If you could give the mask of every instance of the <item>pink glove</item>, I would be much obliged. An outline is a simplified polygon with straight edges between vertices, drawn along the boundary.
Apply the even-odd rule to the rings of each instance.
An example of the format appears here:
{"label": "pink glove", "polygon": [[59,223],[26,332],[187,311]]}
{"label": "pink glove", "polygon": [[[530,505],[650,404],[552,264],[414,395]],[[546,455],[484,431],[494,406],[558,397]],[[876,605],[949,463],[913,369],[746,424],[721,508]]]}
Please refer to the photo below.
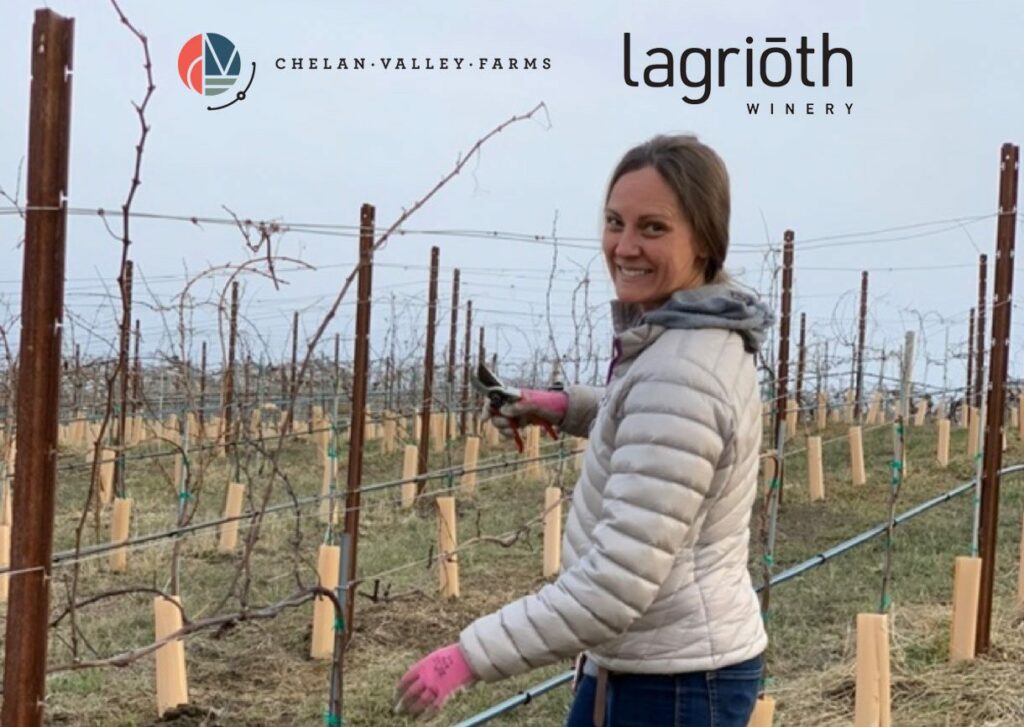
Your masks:
{"label": "pink glove", "polygon": [[532,423],[536,423],[533,419],[539,418],[556,425],[560,424],[567,411],[569,402],[568,394],[563,391],[521,389],[522,398],[516,402],[504,405],[496,415],[491,414],[489,404],[485,406],[485,419],[489,418],[502,436],[510,439],[514,437],[512,423],[517,427],[522,427]]}
{"label": "pink glove", "polygon": [[394,710],[396,714],[404,711],[414,715],[426,714],[430,716],[436,713],[453,693],[477,681],[457,643],[434,651],[411,667],[401,679],[398,686],[398,701]]}

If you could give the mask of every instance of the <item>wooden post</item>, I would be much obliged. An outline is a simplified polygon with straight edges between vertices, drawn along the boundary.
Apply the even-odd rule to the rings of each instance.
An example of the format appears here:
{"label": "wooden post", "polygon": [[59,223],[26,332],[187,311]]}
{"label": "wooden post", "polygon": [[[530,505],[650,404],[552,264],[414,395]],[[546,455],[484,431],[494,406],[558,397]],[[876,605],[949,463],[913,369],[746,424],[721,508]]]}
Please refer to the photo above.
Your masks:
{"label": "wooden post", "polygon": [[[314,659],[330,659],[333,653],[335,634],[336,611],[333,602],[329,598],[319,595],[315,597],[310,656]],[[318,551],[318,564],[317,569],[319,585],[326,590],[336,591],[339,580],[341,550],[339,546],[320,544]]]}
{"label": "wooden post", "polygon": [[762,461],[764,462],[763,471],[763,482],[766,492],[770,490],[772,481],[773,481],[776,475],[776,461],[774,457],[767,457]]}
{"label": "wooden post", "polygon": [[807,440],[807,462],[809,495],[811,502],[825,499],[823,480],[822,441],[821,436],[809,436]]}
{"label": "wooden post", "polygon": [[922,398],[918,403],[914,419],[914,425],[919,427],[924,425],[927,411],[927,400]]}
{"label": "wooden post", "polygon": [[798,415],[799,413],[796,401],[792,398],[788,398],[786,401],[787,412],[786,410],[786,426],[787,436],[792,438],[796,436],[798,427]]}
{"label": "wooden post", "polygon": [[[321,497],[318,512],[320,522],[325,523],[332,521],[332,516],[331,490],[337,471],[337,459],[325,455],[322,460],[323,464],[322,476]],[[336,496],[333,511],[333,522],[336,523],[338,518],[338,501]]]}
{"label": "wooden post", "polygon": [[385,418],[383,428],[383,453],[390,454],[394,452],[396,444],[396,420],[393,413],[389,411],[384,411]]}
{"label": "wooden post", "polygon": [[484,424],[485,436],[485,440],[490,447],[498,446],[499,434],[497,429],[489,420]]}
{"label": "wooden post", "polygon": [[940,467],[944,468],[948,466],[949,460],[950,430],[950,421],[945,418],[938,420],[938,432],[937,461]]}
{"label": "wooden post", "polygon": [[331,436],[330,423],[321,417],[317,417],[313,419],[313,436],[317,457],[322,460],[326,458],[329,452],[329,448]]}
{"label": "wooden post", "polygon": [[854,485],[862,485],[866,484],[866,477],[863,452],[862,431],[860,426],[851,426],[849,430],[849,440],[851,463],[851,471],[852,481]]}
{"label": "wooden post", "polygon": [[573,440],[574,448],[578,451],[575,457],[575,466],[578,471],[582,471],[584,464],[586,449],[588,445],[588,438],[574,437]]}
{"label": "wooden post", "polygon": [[[156,683],[158,715],[162,716],[165,712],[178,706],[189,702],[184,647],[184,642],[180,639],[175,639],[164,644],[156,650]],[[181,629],[183,624],[180,607],[180,597],[174,596],[172,601],[159,596],[153,600],[155,620],[155,640],[161,640]]]}
{"label": "wooden post", "polygon": [[768,695],[760,695],[757,701],[753,712],[748,723],[747,727],[772,727],[775,709],[775,702],[774,698]]}
{"label": "wooden post", "polygon": [[536,426],[531,426],[526,429],[525,454],[526,458],[530,459],[526,466],[525,475],[528,479],[540,478],[542,470],[541,463],[537,459],[540,455],[540,427]]}
{"label": "wooden post", "polygon": [[[119,497],[114,499],[112,512],[111,531],[111,544],[126,542],[129,535],[131,514],[133,499]],[[127,561],[128,551],[127,547],[123,546],[111,551],[109,558],[110,569],[115,572],[123,572],[127,570]]]}
{"label": "wooden post", "polygon": [[409,480],[402,483],[400,487],[401,495],[401,506],[406,509],[412,507],[417,496],[417,485],[414,479],[417,474],[417,467],[418,449],[416,444],[407,444],[404,451],[404,455],[402,475],[402,480]]}
{"label": "wooden post", "polygon": [[0,525],[4,525],[8,526],[12,525],[12,494],[9,475],[4,475],[0,483]]}
{"label": "wooden post", "polygon": [[823,392],[818,395],[818,401],[816,415],[816,424],[819,431],[824,430],[827,426],[827,418],[828,412],[827,397]]}
{"label": "wooden post", "polygon": [[115,473],[115,466],[117,456],[115,450],[103,448],[100,453],[101,459],[99,467],[100,487],[99,499],[101,504],[105,506],[110,504],[113,494],[113,489]]}
{"label": "wooden post", "polygon": [[466,438],[464,461],[463,467],[464,471],[461,480],[461,488],[463,494],[471,494],[475,492],[477,481],[477,473],[475,470],[478,463],[479,444],[480,442],[479,437],[474,436],[470,436]]}
{"label": "wooden post", "polygon": [[459,597],[460,593],[457,555],[451,554],[457,547],[457,537],[455,503],[454,497],[438,497],[436,500],[438,509],[437,532],[437,549],[439,564],[439,578],[442,597],[447,598]]}
{"label": "wooden post", "polygon": [[872,397],[869,406],[865,423],[870,426],[872,425],[879,424],[878,419],[880,407],[880,395],[876,392]]}
{"label": "wooden post", "polygon": [[888,618],[885,614],[859,613],[857,617],[855,707],[854,727],[889,727],[891,723],[890,692],[890,664]]}
{"label": "wooden post", "polygon": [[433,451],[438,452],[443,452],[446,446],[445,431],[445,414],[442,412],[433,412],[431,420],[431,439],[433,446]]}
{"label": "wooden post", "polygon": [[543,520],[544,531],[543,542],[543,577],[548,578],[559,574],[561,560],[562,518],[562,509],[561,505],[562,495],[560,488],[556,487],[546,487],[545,494]]}
{"label": "wooden post", "polygon": [[[244,483],[229,483],[223,518],[236,518],[240,516],[246,487]],[[239,526],[239,521],[235,519],[221,524],[219,531],[218,551],[224,553],[233,552],[237,545]]]}
{"label": "wooden post", "polygon": [[980,420],[980,414],[978,409],[972,406],[969,410],[968,434],[967,439],[967,452],[969,458],[974,458],[978,451],[978,443]]}
{"label": "wooden post", "polygon": [[950,644],[950,661],[955,662],[974,659],[976,652],[976,636],[978,605],[982,560],[976,557],[959,556],[955,558],[952,618]]}

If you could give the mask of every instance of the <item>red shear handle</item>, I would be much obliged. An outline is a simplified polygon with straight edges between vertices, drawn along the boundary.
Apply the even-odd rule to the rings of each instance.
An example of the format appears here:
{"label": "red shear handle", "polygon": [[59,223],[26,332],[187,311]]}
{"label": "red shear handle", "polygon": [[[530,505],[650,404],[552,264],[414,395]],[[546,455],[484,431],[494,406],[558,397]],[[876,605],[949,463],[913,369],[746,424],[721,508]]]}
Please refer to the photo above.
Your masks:
{"label": "red shear handle", "polygon": [[555,430],[552,423],[548,420],[538,415],[529,415],[529,423],[541,426],[553,440],[558,440],[558,435]]}

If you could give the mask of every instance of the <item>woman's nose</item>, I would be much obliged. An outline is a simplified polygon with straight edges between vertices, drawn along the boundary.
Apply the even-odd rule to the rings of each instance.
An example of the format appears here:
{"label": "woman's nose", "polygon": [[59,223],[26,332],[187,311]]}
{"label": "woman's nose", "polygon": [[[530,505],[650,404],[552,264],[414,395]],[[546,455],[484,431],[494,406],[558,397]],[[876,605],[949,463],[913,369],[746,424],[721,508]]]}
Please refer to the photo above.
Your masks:
{"label": "woman's nose", "polygon": [[628,229],[624,229],[618,238],[614,250],[615,255],[621,257],[634,257],[639,255],[641,251],[640,245],[635,233]]}

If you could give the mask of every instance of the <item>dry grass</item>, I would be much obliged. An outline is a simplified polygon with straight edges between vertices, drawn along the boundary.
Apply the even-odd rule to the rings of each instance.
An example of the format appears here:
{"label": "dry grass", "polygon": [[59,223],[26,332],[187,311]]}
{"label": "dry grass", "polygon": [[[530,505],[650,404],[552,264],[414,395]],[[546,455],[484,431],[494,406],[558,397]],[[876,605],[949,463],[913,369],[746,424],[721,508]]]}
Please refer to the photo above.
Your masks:
{"label": "dry grass", "polygon": [[[975,663],[951,668],[946,662],[952,560],[969,549],[970,497],[943,505],[897,529],[893,587],[893,717],[898,725],[1007,725],[1023,723],[1024,626],[1013,604],[1023,495],[1020,476],[1004,479],[993,652]],[[346,663],[346,725],[404,724],[390,714],[393,685],[409,664],[433,648],[452,641],[469,621],[542,584],[539,532],[507,549],[485,542],[460,554],[463,598],[446,602],[437,597],[437,570],[426,567],[435,526],[429,506],[405,513],[395,506],[396,491],[365,496],[359,555],[362,576],[415,564],[381,579],[393,598],[388,603],[358,596],[355,634]],[[853,621],[858,612],[877,609],[881,576],[881,543],[878,539],[773,591],[769,691],[778,698],[777,725],[849,725],[853,707]],[[164,722],[181,725],[323,725],[329,670],[325,663],[308,660],[311,606],[306,604],[269,621],[242,624],[221,634],[201,634],[186,643],[192,707]],[[787,483],[777,558],[779,570],[885,519],[891,432],[884,428],[865,434],[870,484],[860,488],[850,486],[845,442],[825,446],[827,503],[807,502],[802,453],[787,459]],[[52,676],[49,684],[48,723],[77,727],[156,724],[152,656],[124,669],[72,671]],[[311,507],[297,520],[293,512],[272,518],[254,560],[253,604],[271,603],[314,581],[315,551],[324,534]],[[527,481],[507,477],[483,482],[477,496],[460,500],[460,538],[508,532],[539,513],[547,480]],[[153,636],[150,598],[124,597],[87,608],[79,614],[85,639],[96,654],[107,655],[147,643]],[[183,564],[183,600],[191,617],[211,615],[238,563],[237,556],[217,556],[208,536],[188,539]],[[900,498],[900,511],[970,478],[972,464],[961,454],[945,472],[933,467],[934,428],[910,429],[910,477]],[[175,496],[151,459],[131,464],[129,486],[137,502],[136,534],[170,526]],[[109,574],[103,559],[85,565],[82,596],[125,585],[166,585],[170,548],[164,545],[133,552],[129,575]],[[567,668],[562,663],[500,684],[480,685],[457,697],[433,723],[449,725]],[[560,688],[494,722],[509,725],[561,724],[568,709],[568,690]],[[72,472],[61,477],[58,548],[68,547],[84,485],[84,472]],[[290,446],[283,462],[298,495],[319,490],[320,472],[311,463],[312,442]],[[209,488],[200,501],[200,519],[216,517],[228,473],[220,463],[208,470]],[[391,480],[400,472],[400,455],[382,456],[374,443],[367,452],[367,481]],[[68,632],[63,627],[52,641],[50,664],[68,661]],[[1005,462],[1021,462],[1024,454],[1014,435]],[[54,608],[64,605],[63,568],[57,574]],[[954,431],[953,452],[965,452],[964,431]],[[435,454],[431,467],[443,466],[445,457]],[[752,561],[755,574],[759,547],[755,545]],[[567,468],[565,482],[570,487],[574,474]],[[825,437],[843,433],[833,425]]]}

